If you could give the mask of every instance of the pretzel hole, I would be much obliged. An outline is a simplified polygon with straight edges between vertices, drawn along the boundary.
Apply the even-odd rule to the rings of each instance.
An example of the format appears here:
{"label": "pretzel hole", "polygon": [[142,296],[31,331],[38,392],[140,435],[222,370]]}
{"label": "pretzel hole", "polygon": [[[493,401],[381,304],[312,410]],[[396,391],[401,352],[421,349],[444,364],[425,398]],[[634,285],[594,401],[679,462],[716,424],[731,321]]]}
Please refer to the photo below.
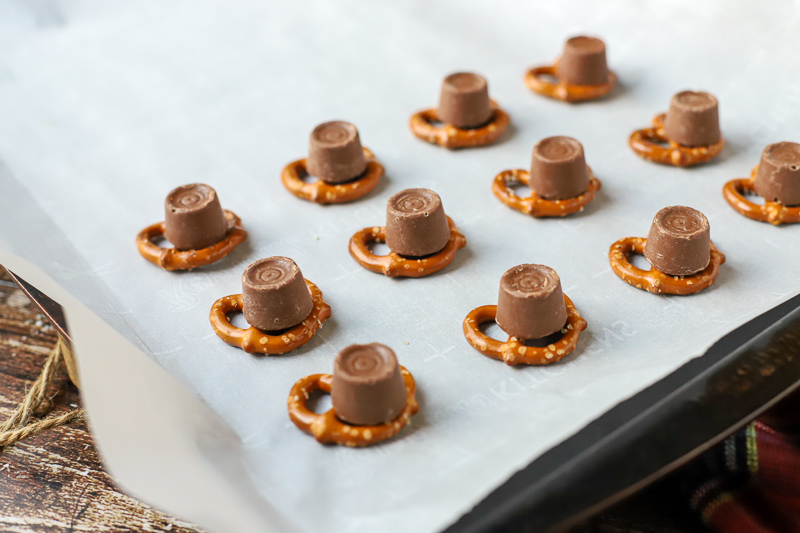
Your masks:
{"label": "pretzel hole", "polygon": [[374,241],[368,245],[370,252],[377,256],[385,256],[390,255],[391,251],[387,244],[383,242]]}
{"label": "pretzel hole", "polygon": [[547,73],[540,73],[535,76],[542,81],[553,84],[557,84],[559,81],[557,77],[555,75]]}
{"label": "pretzel hole", "polygon": [[484,334],[491,338],[500,342],[504,342],[508,340],[508,334],[494,321],[490,321],[479,325],[479,330]]}
{"label": "pretzel hole", "polygon": [[242,329],[249,329],[250,325],[246,320],[242,312],[233,312],[227,315],[228,320],[232,326]]}
{"label": "pretzel hole", "polygon": [[642,253],[640,254],[635,252],[631,252],[628,256],[628,262],[635,267],[645,271],[651,270],[652,266]]}
{"label": "pretzel hole", "polygon": [[529,197],[533,195],[533,190],[529,187],[520,181],[516,180],[509,180],[506,184],[506,188],[511,190],[516,195],[520,197]]}
{"label": "pretzel hole", "polygon": [[309,184],[313,184],[319,181],[317,177],[310,175],[305,168],[298,170],[298,178],[305,183]]}
{"label": "pretzel hole", "polygon": [[162,234],[154,236],[150,240],[151,244],[163,249],[169,249],[174,248],[174,245],[166,239],[166,237]]}
{"label": "pretzel hole", "polygon": [[556,343],[561,340],[564,335],[560,330],[551,334],[541,338],[535,339],[527,339],[523,342],[524,346],[528,347],[543,348],[551,345]]}
{"label": "pretzel hole", "polygon": [[321,390],[316,390],[311,392],[306,402],[306,407],[308,410],[317,414],[323,414],[332,408],[331,395]]}

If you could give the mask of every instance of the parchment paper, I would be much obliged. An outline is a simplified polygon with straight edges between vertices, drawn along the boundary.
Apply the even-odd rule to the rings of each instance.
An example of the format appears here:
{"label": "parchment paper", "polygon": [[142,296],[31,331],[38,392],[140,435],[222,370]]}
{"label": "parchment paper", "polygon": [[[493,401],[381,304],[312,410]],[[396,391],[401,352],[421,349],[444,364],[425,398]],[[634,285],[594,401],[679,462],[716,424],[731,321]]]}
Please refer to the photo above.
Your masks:
{"label": "parchment paper", "polygon": [[[0,157],[3,163],[2,245],[37,264],[211,406],[242,437],[251,483],[297,530],[362,531],[433,531],[446,526],[515,471],[613,406],[701,353],[721,335],[799,292],[800,229],[752,222],[731,211],[720,194],[725,181],[748,174],[766,143],[798,139],[800,61],[796,52],[798,3],[692,2],[409,2],[393,4],[363,1],[270,3],[194,1],[105,3],[91,0],[75,3],[0,3]],[[306,374],[330,371],[336,351],[352,342],[388,343],[417,378],[422,411],[399,437],[383,445],[358,450],[322,446],[289,423],[284,402],[293,382]],[[498,279],[505,270],[524,261],[555,267],[567,293],[590,324],[575,354],[549,367],[511,368],[477,354],[463,339],[460,322],[473,307],[496,302]],[[217,297],[240,292],[240,272],[254,259],[278,254],[293,257],[333,307],[333,317],[309,345],[287,356],[255,357],[226,345],[209,329],[208,310]],[[675,203],[696,207],[710,218],[713,242],[729,257],[714,287],[688,298],[656,296],[629,287],[610,272],[607,249],[620,236],[645,235],[657,209]],[[362,270],[347,254],[347,240],[358,228],[383,224],[385,200],[407,187],[429,187],[440,193],[446,210],[467,236],[468,245],[446,271],[428,278],[394,280]],[[189,273],[164,273],[137,255],[133,238],[142,227],[163,219],[163,198],[173,186],[199,181],[215,186],[224,206],[240,215],[250,235],[245,245],[220,264]],[[491,180],[501,169],[527,167],[533,143],[556,133],[577,137],[604,188],[584,213],[561,220],[533,220],[502,205],[490,193]],[[368,198],[350,205],[323,207],[293,198],[279,183],[282,165],[304,155],[312,126],[334,118],[356,123],[363,141],[386,167],[386,179]],[[687,88],[709,90],[719,98],[727,147],[715,164],[684,170],[647,164],[628,149],[627,136],[666,108],[671,94]],[[453,153],[416,140],[406,128],[411,112],[436,105],[441,77],[459,69],[486,74],[492,96],[512,116],[512,128],[498,145]],[[526,68],[554,60],[567,37],[579,32],[603,36],[622,85],[605,101],[571,106],[532,95],[521,82]]]}

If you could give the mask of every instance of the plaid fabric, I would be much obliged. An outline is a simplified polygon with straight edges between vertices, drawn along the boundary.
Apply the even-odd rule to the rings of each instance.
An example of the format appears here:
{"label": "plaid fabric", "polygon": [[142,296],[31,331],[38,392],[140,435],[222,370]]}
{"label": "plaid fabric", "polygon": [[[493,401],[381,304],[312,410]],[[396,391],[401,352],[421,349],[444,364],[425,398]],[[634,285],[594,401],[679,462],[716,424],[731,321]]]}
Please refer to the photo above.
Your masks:
{"label": "plaid fabric", "polygon": [[767,413],[708,452],[695,466],[690,483],[694,488],[689,504],[701,517],[704,523],[714,531],[722,533],[769,533],[800,532],[800,393],[794,393]]}

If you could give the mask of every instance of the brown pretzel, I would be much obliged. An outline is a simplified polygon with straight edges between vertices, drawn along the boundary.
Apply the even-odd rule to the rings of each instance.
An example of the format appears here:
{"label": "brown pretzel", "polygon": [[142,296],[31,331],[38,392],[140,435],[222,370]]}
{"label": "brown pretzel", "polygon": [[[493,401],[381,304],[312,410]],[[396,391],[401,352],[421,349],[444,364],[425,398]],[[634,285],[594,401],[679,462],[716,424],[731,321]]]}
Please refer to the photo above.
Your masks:
{"label": "brown pretzel", "polygon": [[242,227],[240,218],[232,212],[225,210],[224,212],[229,229],[225,239],[211,246],[198,250],[178,250],[174,248],[168,248],[160,247],[153,243],[153,239],[164,238],[165,228],[164,222],[154,224],[142,230],[137,236],[136,243],[140,254],[147,260],[163,269],[170,271],[181,270],[189,270],[211,264],[227,256],[247,237],[247,233]]}
{"label": "brown pretzel", "polygon": [[534,347],[525,345],[525,339],[510,336],[508,341],[504,342],[491,338],[480,330],[481,325],[488,322],[495,321],[497,305],[487,305],[476,308],[468,314],[463,323],[463,332],[470,345],[483,354],[494,359],[502,360],[508,365],[513,366],[519,364],[539,365],[552,363],[558,361],[574,351],[581,333],[587,326],[586,320],[582,318],[570,299],[565,294],[564,298],[567,309],[567,322],[561,332],[564,336],[559,340],[545,347]]}
{"label": "brown pretzel", "polygon": [[723,196],[732,208],[746,217],[756,220],[778,225],[785,223],[800,223],[800,206],[794,206],[788,207],[773,201],[767,201],[762,205],[755,204],[747,199],[745,195],[755,194],[754,185],[756,175],[758,171],[758,164],[752,170],[750,178],[736,179],[727,182],[723,189]]}
{"label": "brown pretzel", "polygon": [[442,250],[434,254],[419,258],[405,257],[393,252],[383,256],[379,256],[372,253],[369,247],[375,243],[384,243],[386,239],[385,227],[376,227],[364,228],[352,236],[349,245],[350,255],[362,266],[370,271],[383,274],[389,277],[423,277],[441,270],[448,266],[453,260],[458,250],[466,245],[466,240],[448,215],[447,220],[450,230],[450,239]]}
{"label": "brown pretzel", "polygon": [[392,421],[379,425],[349,425],[338,418],[333,407],[324,414],[317,414],[307,409],[306,403],[312,393],[319,390],[327,393],[331,392],[332,378],[331,374],[316,374],[304,377],[294,384],[287,399],[289,417],[298,428],[314,437],[319,443],[334,443],[354,447],[363,447],[383,441],[395,435],[410,421],[410,417],[418,412],[419,406],[415,396],[416,385],[413,377],[407,369],[401,366],[401,371],[407,393],[407,403],[399,415]]}
{"label": "brown pretzel", "polygon": [[637,155],[649,161],[681,167],[685,167],[709,161],[718,155],[723,149],[726,141],[722,138],[718,141],[708,146],[688,147],[667,139],[664,128],[664,122],[665,114],[662,113],[653,118],[653,127],[638,130],[632,133],[629,139],[629,145]]}
{"label": "brown pretzel", "polygon": [[413,134],[420,139],[450,149],[483,146],[495,142],[507,128],[510,121],[509,115],[492,100],[491,104],[493,112],[491,120],[484,126],[472,129],[462,129],[449,124],[442,123],[435,108],[424,110],[412,115],[409,125]]}
{"label": "brown pretzel", "polygon": [[520,169],[505,170],[496,176],[492,185],[492,190],[496,197],[506,205],[525,214],[535,217],[561,217],[584,210],[585,206],[592,200],[601,186],[601,182],[593,175],[591,169],[587,166],[590,178],[588,189],[582,195],[562,200],[548,200],[531,191],[531,195],[527,197],[520,197],[511,189],[512,185],[520,183],[529,187],[530,175],[528,171]]}
{"label": "brown pretzel", "polygon": [[[600,98],[608,94],[613,88],[617,81],[617,76],[609,70],[607,83],[599,85],[576,85],[557,78],[557,64],[550,66],[535,67],[527,71],[524,78],[526,86],[534,92],[552,98],[568,102],[582,101]],[[544,76],[555,78],[556,83],[546,80]]]}
{"label": "brown pretzel", "polygon": [[611,267],[616,275],[629,284],[643,290],[653,293],[660,293],[676,295],[686,295],[698,292],[712,285],[719,274],[719,268],[726,260],[725,255],[717,250],[711,242],[711,255],[709,265],[703,270],[690,276],[674,276],[664,273],[652,268],[648,271],[637,268],[629,262],[627,256],[632,253],[643,254],[647,238],[628,237],[619,240],[612,245],[609,251],[609,259]]}
{"label": "brown pretzel", "polygon": [[299,198],[321,204],[332,204],[349,202],[363,197],[375,188],[384,173],[384,168],[375,158],[373,153],[366,148],[362,148],[367,161],[367,168],[361,176],[349,182],[337,184],[330,184],[318,179],[312,183],[305,182],[302,178],[308,175],[306,165],[307,159],[301,159],[288,164],[282,169],[281,178],[284,185],[293,195]]}
{"label": "brown pretzel", "polygon": [[217,335],[229,345],[241,348],[248,353],[261,353],[266,355],[287,353],[307,343],[322,325],[331,315],[331,307],[324,302],[322,293],[316,285],[309,281],[305,280],[311,293],[313,308],[310,314],[299,324],[280,333],[274,334],[267,333],[252,326],[246,329],[233,326],[227,316],[230,313],[243,311],[243,302],[241,294],[228,296],[218,299],[212,306],[209,317],[211,325]]}

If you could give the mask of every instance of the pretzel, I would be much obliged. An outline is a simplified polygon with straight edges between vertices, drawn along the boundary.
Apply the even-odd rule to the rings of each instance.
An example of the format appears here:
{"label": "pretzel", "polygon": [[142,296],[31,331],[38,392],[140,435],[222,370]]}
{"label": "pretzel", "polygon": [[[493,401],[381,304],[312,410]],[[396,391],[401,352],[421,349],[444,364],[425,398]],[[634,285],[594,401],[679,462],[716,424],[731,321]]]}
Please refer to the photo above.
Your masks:
{"label": "pretzel", "polygon": [[508,114],[499,107],[495,102],[491,100],[491,105],[493,113],[490,121],[482,127],[471,129],[462,129],[452,125],[443,123],[439,118],[437,110],[433,108],[421,111],[412,115],[409,125],[413,134],[420,139],[450,149],[473,147],[488,145],[496,141],[508,127],[510,120]]}
{"label": "pretzel", "polygon": [[241,294],[228,296],[218,299],[212,306],[209,317],[211,325],[217,335],[229,345],[241,348],[248,353],[260,353],[268,355],[287,353],[305,344],[315,335],[317,331],[331,315],[331,307],[324,302],[322,293],[316,285],[309,281],[305,280],[311,293],[313,308],[310,314],[299,324],[279,333],[271,334],[258,329],[252,326],[246,329],[233,326],[227,316],[230,313],[243,311],[243,299]]}
{"label": "pretzel", "polygon": [[[634,131],[629,138],[629,145],[637,155],[649,161],[681,167],[685,167],[709,161],[718,155],[723,149],[725,145],[724,137],[709,146],[688,147],[666,139],[664,127],[665,114],[663,113],[653,118],[653,127]],[[666,142],[669,146],[663,146]]]}
{"label": "pretzel", "polygon": [[304,377],[294,384],[287,399],[289,417],[298,428],[314,437],[319,443],[334,443],[352,447],[363,447],[383,441],[395,435],[410,421],[410,417],[418,412],[419,406],[415,396],[416,385],[413,377],[407,369],[401,366],[401,371],[407,393],[407,403],[398,416],[391,421],[380,425],[351,425],[339,419],[334,407],[323,414],[317,414],[307,409],[306,403],[312,393],[319,390],[330,394],[332,382],[332,374],[316,374]]}
{"label": "pretzel", "polygon": [[515,210],[534,217],[561,217],[578,212],[583,211],[585,207],[594,197],[596,193],[601,187],[601,183],[593,174],[591,169],[587,166],[590,178],[588,188],[582,195],[562,200],[549,200],[540,196],[532,191],[530,196],[524,198],[519,196],[511,189],[512,185],[519,183],[529,186],[530,173],[522,169],[505,170],[496,176],[492,185],[492,191],[501,202]]}
{"label": "pretzel", "polygon": [[711,255],[709,264],[704,270],[689,276],[673,276],[659,271],[653,268],[647,271],[637,268],[628,261],[627,256],[632,253],[643,254],[647,238],[628,237],[619,240],[612,245],[609,251],[609,259],[611,267],[616,275],[629,284],[643,290],[653,293],[660,293],[678,295],[686,295],[698,292],[712,285],[719,274],[719,268],[726,260],[725,255],[717,250],[713,243],[711,243]]}
{"label": "pretzel", "polygon": [[173,248],[160,247],[153,243],[153,239],[164,238],[165,228],[165,222],[156,223],[142,230],[137,236],[136,243],[140,254],[147,260],[161,268],[169,271],[182,270],[189,270],[214,263],[230,254],[247,236],[247,232],[243,229],[240,218],[232,212],[225,210],[224,214],[229,228],[226,238],[211,246],[198,250],[180,250]]}
{"label": "pretzel", "polygon": [[374,154],[366,148],[362,148],[367,162],[366,171],[359,177],[346,183],[334,184],[327,183],[319,179],[312,183],[305,182],[302,178],[308,175],[306,166],[307,158],[300,159],[286,165],[282,171],[281,178],[284,185],[292,194],[299,198],[321,204],[333,204],[350,202],[363,197],[375,188],[384,173],[384,168],[375,158]]}
{"label": "pretzel", "polygon": [[586,320],[582,318],[570,299],[564,295],[567,311],[567,322],[561,330],[563,337],[559,340],[545,347],[534,347],[525,345],[525,339],[511,336],[504,342],[491,338],[480,330],[480,325],[496,320],[497,305],[487,305],[479,307],[470,312],[465,319],[462,326],[465,337],[471,346],[490,358],[501,360],[511,367],[518,364],[541,365],[556,362],[574,351],[581,333],[587,326]]}
{"label": "pretzel", "polygon": [[723,188],[723,196],[733,209],[748,218],[777,225],[785,223],[800,223],[800,206],[788,207],[773,201],[767,201],[762,205],[755,204],[747,199],[745,195],[755,194],[754,184],[759,165],[756,165],[752,170],[750,178],[736,179],[727,182]]}
{"label": "pretzel", "polygon": [[349,245],[350,255],[362,266],[370,271],[383,274],[389,277],[423,277],[437,272],[448,266],[453,260],[458,250],[466,245],[466,240],[455,225],[451,218],[447,215],[447,220],[450,231],[450,239],[443,249],[434,254],[418,258],[408,257],[392,252],[387,255],[379,256],[372,253],[369,247],[375,243],[384,243],[386,239],[386,227],[381,227],[364,228],[352,236]]}
{"label": "pretzel", "polygon": [[[527,71],[524,77],[524,82],[529,89],[544,96],[568,102],[582,101],[600,98],[608,94],[613,88],[617,81],[617,75],[609,70],[607,83],[597,85],[575,85],[563,80],[559,80],[557,76],[557,63],[551,66],[536,67]],[[555,83],[547,80],[543,76],[551,77],[556,79]]]}

